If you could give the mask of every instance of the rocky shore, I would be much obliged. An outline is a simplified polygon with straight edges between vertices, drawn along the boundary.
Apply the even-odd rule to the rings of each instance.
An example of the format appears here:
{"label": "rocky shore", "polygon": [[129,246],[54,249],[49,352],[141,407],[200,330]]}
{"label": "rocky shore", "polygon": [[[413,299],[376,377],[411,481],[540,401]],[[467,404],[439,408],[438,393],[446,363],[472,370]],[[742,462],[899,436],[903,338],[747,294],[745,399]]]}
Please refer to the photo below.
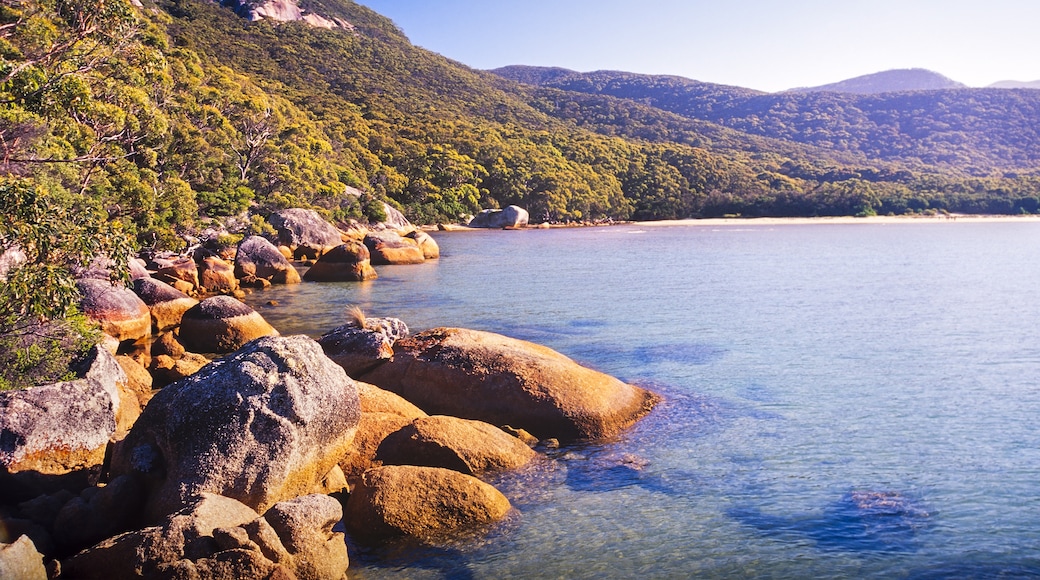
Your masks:
{"label": "rocky shore", "polygon": [[[277,235],[245,237],[233,249],[202,244],[185,255],[147,255],[132,263],[132,287],[111,284],[103,267],[81,277],[82,311],[100,324],[106,336],[74,380],[18,391],[0,392],[0,578],[345,578],[349,563],[345,533],[356,543],[380,543],[399,536],[433,544],[490,525],[516,512],[504,495],[481,478],[541,460],[541,450],[572,441],[614,437],[650,411],[658,399],[654,394],[587,368],[546,347],[491,333],[458,328],[436,328],[412,335],[403,320],[350,313],[343,324],[320,337],[284,336],[238,299],[245,290],[312,281],[369,280],[378,276],[372,264],[410,264],[438,258],[440,249],[429,235],[415,228],[337,229],[310,210],[281,210],[269,219]],[[302,278],[293,264],[302,261],[310,266]]]}

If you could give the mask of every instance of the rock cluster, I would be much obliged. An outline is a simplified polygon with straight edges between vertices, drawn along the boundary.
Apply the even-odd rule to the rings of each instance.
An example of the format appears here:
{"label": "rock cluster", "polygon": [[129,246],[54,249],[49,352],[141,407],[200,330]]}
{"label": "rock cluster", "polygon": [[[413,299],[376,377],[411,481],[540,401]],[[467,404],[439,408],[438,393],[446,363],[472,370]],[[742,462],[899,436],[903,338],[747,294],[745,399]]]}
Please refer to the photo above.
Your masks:
{"label": "rock cluster", "polygon": [[[115,344],[96,348],[77,379],[0,395],[0,578],[344,578],[349,563],[342,524],[357,542],[379,542],[399,535],[430,543],[498,522],[512,511],[508,498],[481,478],[539,461],[539,439],[607,438],[631,424],[652,407],[654,395],[579,365],[544,347],[492,334],[460,329],[435,329],[412,336],[400,319],[357,317],[315,341],[305,336],[283,336],[234,296],[240,286],[300,282],[289,257],[320,258],[311,269],[317,279],[338,279],[337,269],[365,280],[370,255],[380,263],[420,262],[440,255],[433,238],[417,230],[402,236],[390,230],[333,235],[308,212],[287,210],[271,220],[279,229],[280,248],[263,238],[248,237],[232,252],[198,248],[190,257],[154,257],[135,272],[131,290],[99,278],[80,280],[84,311],[100,322]],[[224,356],[213,361],[198,353]]]}

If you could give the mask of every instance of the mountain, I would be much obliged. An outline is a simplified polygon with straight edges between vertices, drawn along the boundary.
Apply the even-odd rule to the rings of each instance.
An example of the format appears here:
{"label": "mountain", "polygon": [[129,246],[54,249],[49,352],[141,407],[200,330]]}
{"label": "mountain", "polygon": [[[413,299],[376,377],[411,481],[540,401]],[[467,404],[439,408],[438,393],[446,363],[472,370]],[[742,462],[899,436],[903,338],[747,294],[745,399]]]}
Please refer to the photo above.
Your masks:
{"label": "mountain", "polygon": [[989,88],[1017,89],[1021,88],[1028,89],[1040,89],[1040,80],[1027,82],[1007,80],[1008,81],[1000,81],[989,85]]}
{"label": "mountain", "polygon": [[866,95],[903,91],[938,90],[968,88],[963,84],[952,80],[940,74],[928,70],[916,68],[891,70],[857,77],[830,84],[814,87],[792,89],[786,92],[802,93],[825,92],[850,93]]}
{"label": "mountain", "polygon": [[[862,163],[893,162],[915,167],[942,167],[949,171],[980,175],[996,170],[1024,170],[1040,166],[1040,93],[991,89],[951,89],[893,92],[865,95],[839,92],[765,93],[675,77],[604,71],[555,76],[539,85],[544,89],[558,89],[626,99],[692,119],[720,125],[743,133],[813,146],[836,155],[848,155]],[[537,74],[513,67],[502,74],[537,78]]]}

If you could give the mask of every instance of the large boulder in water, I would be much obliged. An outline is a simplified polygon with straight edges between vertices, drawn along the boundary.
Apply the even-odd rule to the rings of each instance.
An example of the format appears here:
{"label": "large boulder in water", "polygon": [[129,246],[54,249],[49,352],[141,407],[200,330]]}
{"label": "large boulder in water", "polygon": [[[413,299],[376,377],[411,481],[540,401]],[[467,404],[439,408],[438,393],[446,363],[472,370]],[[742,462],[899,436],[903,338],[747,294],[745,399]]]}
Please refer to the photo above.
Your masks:
{"label": "large boulder in water", "polygon": [[82,279],[75,282],[82,296],[80,304],[81,311],[87,316],[100,324],[104,332],[120,341],[134,341],[150,336],[152,323],[149,308],[133,291],[121,285],[114,285],[107,280],[89,279]]}
{"label": "large boulder in water", "polygon": [[622,431],[648,412],[658,399],[648,391],[580,365],[563,355],[546,347],[492,333],[458,328],[438,328],[396,341],[393,358],[355,377],[401,395],[430,414],[448,415],[522,428],[540,438],[576,439],[610,437]]}
{"label": "large boulder in water", "polygon": [[279,243],[290,248],[296,258],[315,258],[321,255],[342,243],[342,236],[338,229],[324,219],[314,210],[298,208],[291,208],[275,212],[269,216],[268,220],[277,232]]}
{"label": "large boulder in water", "polygon": [[279,334],[255,310],[234,298],[227,296],[214,296],[201,302],[184,313],[179,333],[181,343],[191,352],[212,353],[227,353],[238,349],[250,341],[260,337]]}
{"label": "large boulder in water", "polygon": [[190,496],[203,492],[216,493],[236,499],[261,512],[275,503],[310,493],[349,450],[361,414],[356,386],[346,373],[324,355],[317,343],[305,336],[259,338],[234,354],[210,364],[191,376],[164,388],[154,396],[124,442],[113,453],[112,475],[140,473],[149,481],[147,514],[154,519],[182,508]]}
{"label": "large boulder in water", "polygon": [[75,489],[84,487],[98,477],[105,455],[106,447],[118,431],[121,408],[120,386],[128,379],[115,358],[105,348],[95,347],[91,352],[88,369],[83,378],[21,390],[0,392],[0,496],[10,500],[24,499],[59,488]]}
{"label": "large boulder in water", "polygon": [[364,243],[370,251],[372,263],[376,265],[402,265],[423,263],[425,259],[424,252],[416,240],[404,237],[393,231],[388,230],[379,232],[369,232],[364,239]]}
{"label": "large boulder in water", "polygon": [[515,205],[511,205],[504,209],[489,209],[483,210],[472,219],[468,225],[475,228],[516,228],[526,226],[529,222],[529,216],[528,211]]}
{"label": "large boulder in water", "polygon": [[448,532],[489,524],[501,520],[511,509],[509,502],[497,489],[471,476],[447,469],[411,466],[384,466],[367,470],[351,492],[345,511],[345,522],[352,536],[367,541],[376,541],[397,536],[408,536],[425,540],[434,539]]}
{"label": "large boulder in water", "polygon": [[425,232],[420,230],[414,230],[403,236],[415,241],[423,251],[424,257],[426,260],[439,258],[440,254],[439,246],[432,236]]}
{"label": "large boulder in water", "polygon": [[531,461],[537,454],[520,440],[487,423],[446,416],[430,416],[417,419],[386,437],[378,448],[375,459],[385,465],[412,465],[448,468],[469,475],[479,475],[519,467]]}
{"label": "large boulder in water", "polygon": [[235,276],[241,279],[263,279],[275,284],[293,284],[302,282],[300,275],[279,250],[279,249],[266,239],[259,236],[249,236],[242,240],[238,247],[234,264],[234,270]]}
{"label": "large boulder in water", "polygon": [[351,240],[337,246],[321,256],[305,274],[304,279],[308,281],[321,282],[358,281],[372,280],[378,277],[376,272],[371,264],[371,255],[368,249],[363,243]]}

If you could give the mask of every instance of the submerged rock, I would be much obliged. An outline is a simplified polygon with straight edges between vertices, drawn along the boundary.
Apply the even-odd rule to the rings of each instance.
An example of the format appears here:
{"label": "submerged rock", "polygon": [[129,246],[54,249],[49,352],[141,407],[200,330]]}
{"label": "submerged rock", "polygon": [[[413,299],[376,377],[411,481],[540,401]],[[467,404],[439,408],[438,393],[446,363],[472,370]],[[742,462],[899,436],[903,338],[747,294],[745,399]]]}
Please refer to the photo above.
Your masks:
{"label": "submerged rock", "polygon": [[540,438],[576,439],[610,437],[622,431],[648,412],[657,401],[656,395],[607,375],[581,366],[563,355],[546,347],[492,333],[454,328],[437,328],[395,342],[393,358],[355,377],[401,395],[429,413],[481,420],[494,425],[509,425],[526,430]]}
{"label": "submerged rock", "polygon": [[211,363],[192,376],[164,388],[155,395],[133,429],[113,455],[112,475],[141,474],[149,482],[147,512],[152,520],[183,507],[192,496],[201,492],[218,493],[238,500],[261,512],[275,503],[310,493],[349,450],[361,415],[356,385],[338,366],[328,359],[312,339],[302,336],[260,338],[226,358]]}

